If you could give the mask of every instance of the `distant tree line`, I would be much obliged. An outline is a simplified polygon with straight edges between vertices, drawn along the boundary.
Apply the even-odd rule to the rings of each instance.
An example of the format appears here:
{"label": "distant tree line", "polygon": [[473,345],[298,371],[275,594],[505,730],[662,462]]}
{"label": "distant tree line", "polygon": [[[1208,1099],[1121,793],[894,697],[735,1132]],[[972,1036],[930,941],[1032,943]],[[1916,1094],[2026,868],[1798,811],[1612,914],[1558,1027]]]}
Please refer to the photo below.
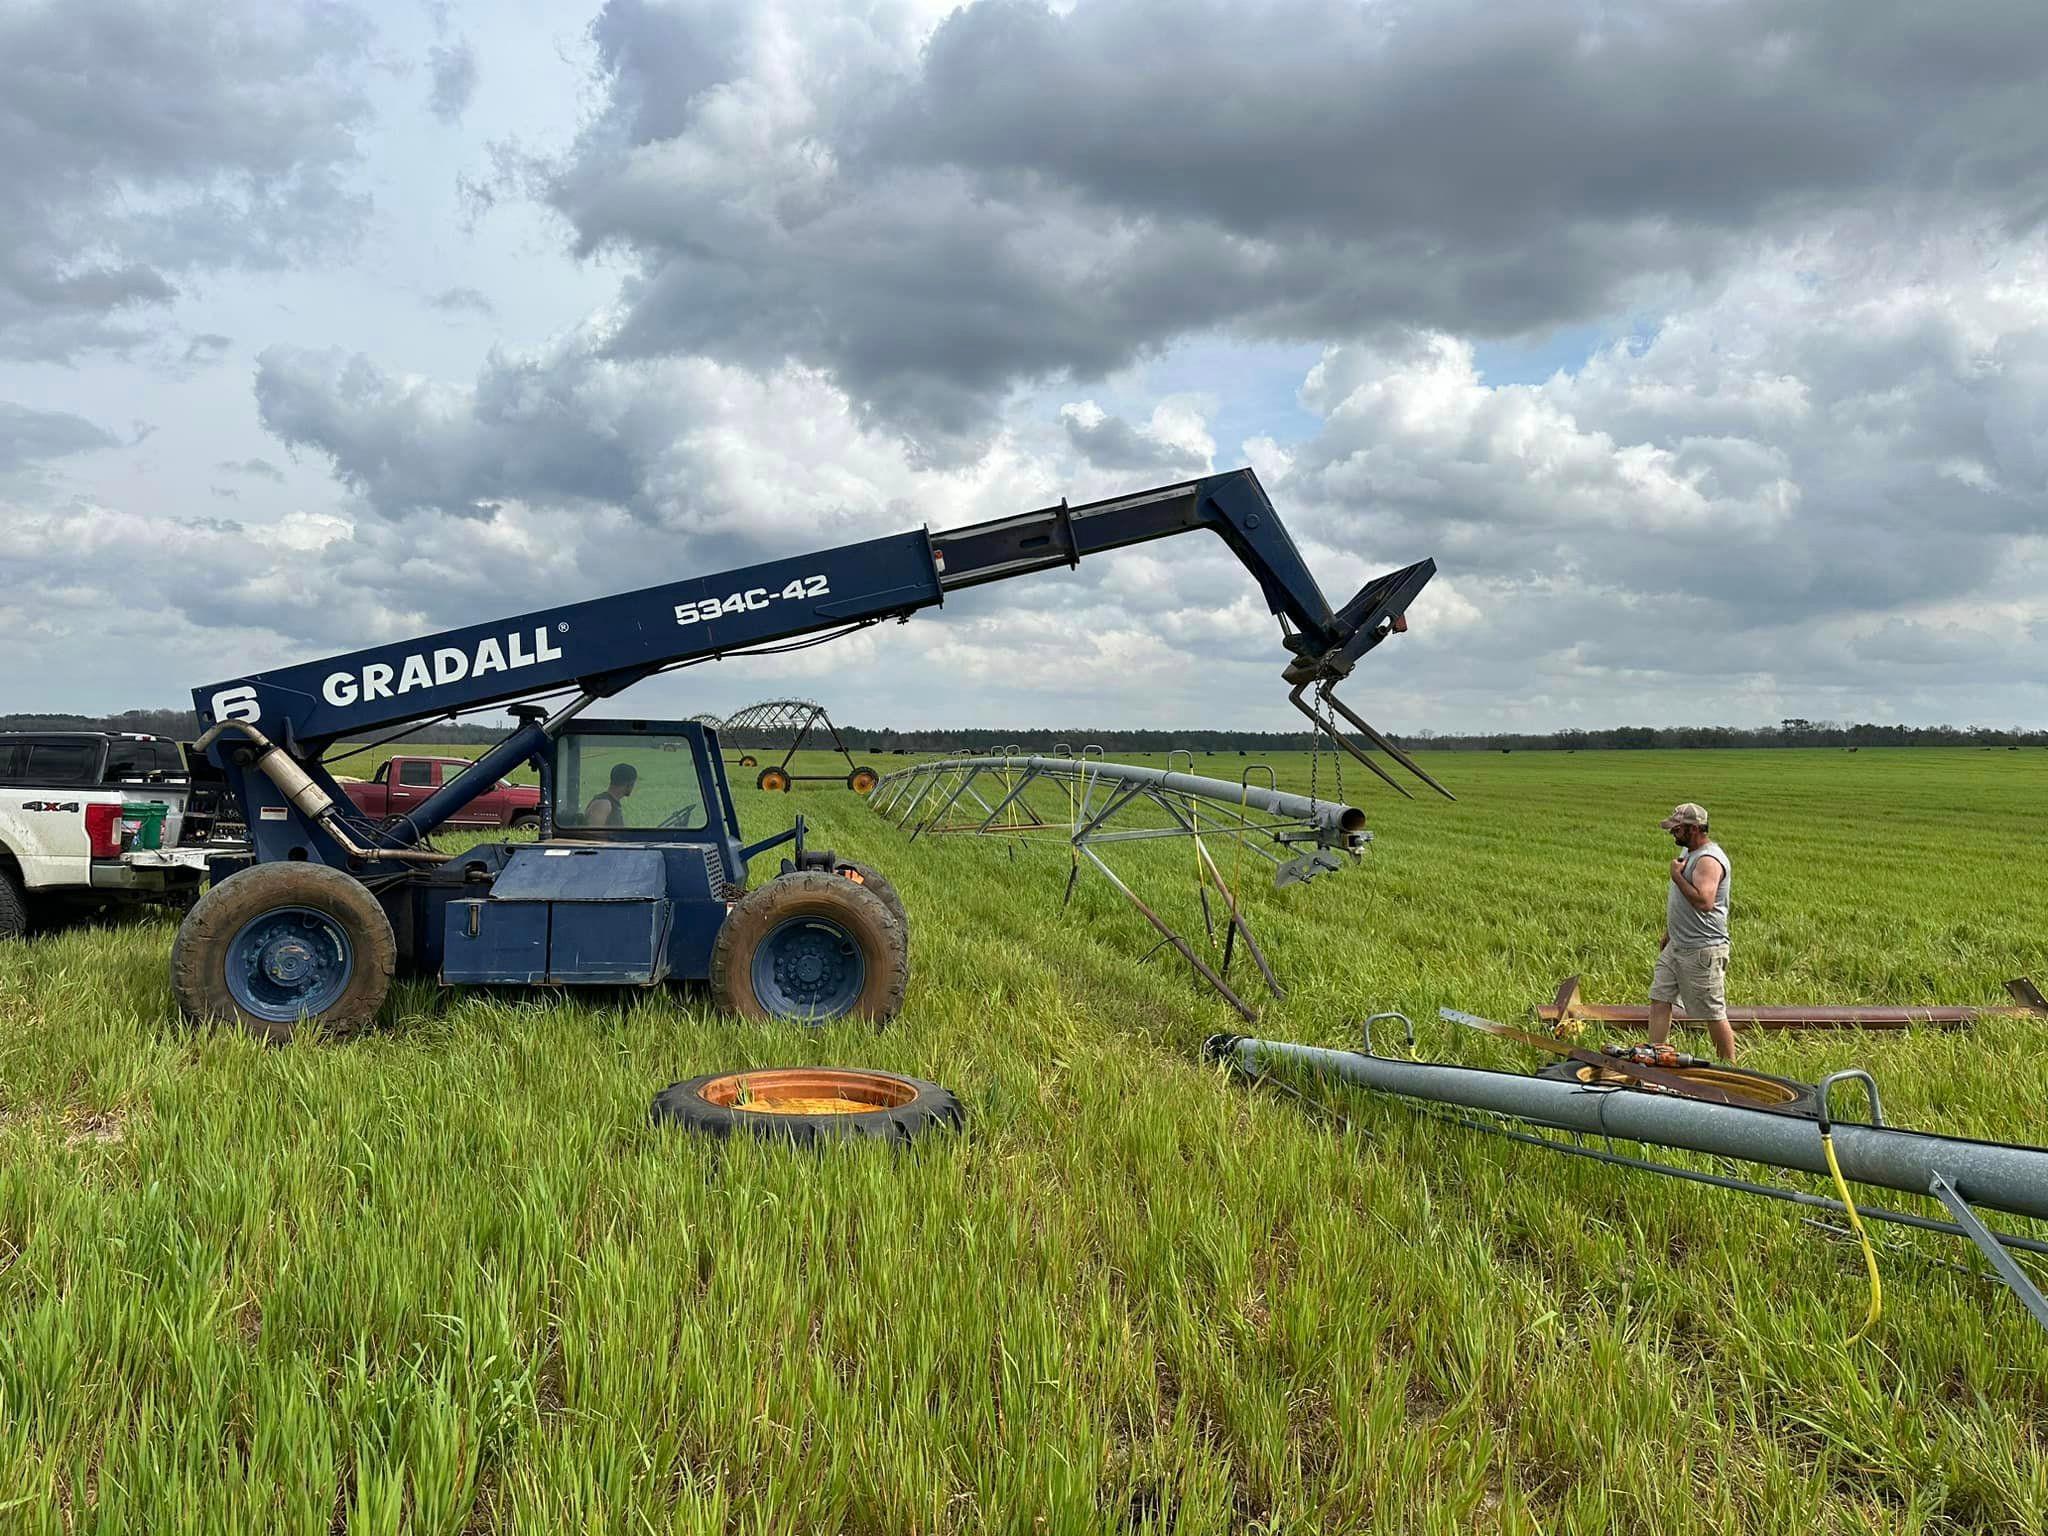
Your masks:
{"label": "distant tree line", "polygon": [[[2048,747],[2048,729],[1854,724],[1791,717],[1773,726],[1627,726],[1593,730],[1569,729],[1537,733],[1388,733],[1402,746],[1419,749],[1462,751],[1546,751],[1745,748]],[[1009,747],[1044,755],[1063,742],[1077,753],[1092,745],[1109,752],[1160,753],[1177,749],[1268,753],[1306,749],[1307,732],[1069,728],[939,728],[902,730],[839,725],[849,750],[868,753],[928,752],[999,753]],[[0,715],[0,730],[112,730],[155,734],[190,740],[197,732],[196,716],[189,710],[131,710],[116,715],[28,714]],[[503,735],[503,727],[445,722],[427,725],[392,739],[454,745],[494,742]],[[736,747],[780,750],[789,738],[749,732],[727,738]],[[814,730],[806,747],[830,747],[830,735]]]}

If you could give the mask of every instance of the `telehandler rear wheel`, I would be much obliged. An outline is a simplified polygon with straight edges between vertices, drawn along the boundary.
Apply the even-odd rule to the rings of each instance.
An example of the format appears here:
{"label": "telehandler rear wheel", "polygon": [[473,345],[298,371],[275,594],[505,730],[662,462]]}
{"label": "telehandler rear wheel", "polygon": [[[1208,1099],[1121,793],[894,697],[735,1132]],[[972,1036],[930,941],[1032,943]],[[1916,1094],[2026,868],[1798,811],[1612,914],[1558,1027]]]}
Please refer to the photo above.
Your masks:
{"label": "telehandler rear wheel", "polygon": [[250,866],[210,889],[186,917],[173,944],[171,962],[173,992],[185,1017],[192,1022],[232,1022],[265,1042],[287,1042],[302,1021],[319,1024],[330,1037],[344,1036],[372,1024],[385,999],[396,964],[396,946],[387,915],[363,885],[339,870],[312,863],[282,862]]}
{"label": "telehandler rear wheel", "polygon": [[715,939],[709,975],[718,1007],[753,1019],[782,1018],[813,1024],[851,1015],[881,1026],[900,1012],[908,979],[907,939],[903,927],[880,897],[839,873],[807,869],[779,877],[749,893],[731,911]]}

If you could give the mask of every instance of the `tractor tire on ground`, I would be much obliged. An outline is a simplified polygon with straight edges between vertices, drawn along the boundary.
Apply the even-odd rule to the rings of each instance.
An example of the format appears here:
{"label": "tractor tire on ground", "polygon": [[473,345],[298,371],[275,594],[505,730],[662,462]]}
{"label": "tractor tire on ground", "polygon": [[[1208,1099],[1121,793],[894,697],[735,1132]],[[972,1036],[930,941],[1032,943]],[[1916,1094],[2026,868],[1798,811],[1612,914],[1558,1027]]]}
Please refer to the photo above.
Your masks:
{"label": "tractor tire on ground", "polygon": [[781,876],[749,893],[732,909],[715,940],[709,970],[714,997],[720,1009],[753,1019],[784,1018],[815,1024],[850,1015],[881,1026],[900,1012],[908,979],[908,944],[904,927],[880,897],[839,874],[811,869]]}
{"label": "tractor tire on ground", "polygon": [[[1674,1069],[1680,1077],[1696,1078],[1722,1090],[1737,1099],[1799,1115],[1818,1117],[1818,1094],[1814,1084],[1722,1064],[1710,1067]],[[1564,1058],[1540,1067],[1535,1075],[1542,1079],[1593,1085],[1597,1076],[1602,1085],[1615,1088],[1641,1087],[1618,1072],[1603,1073],[1588,1064]]]}
{"label": "tractor tire on ground", "polygon": [[870,866],[852,861],[842,861],[835,866],[835,873],[862,886],[881,900],[903,928],[906,945],[909,939],[909,922],[907,911],[897,890],[885,876]]}
{"label": "tractor tire on ground", "polygon": [[847,779],[848,788],[856,793],[864,796],[870,793],[879,781],[879,773],[868,765],[858,765],[850,772]]}
{"label": "tractor tire on ground", "polygon": [[372,1024],[385,1000],[396,965],[396,945],[387,914],[362,884],[341,871],[309,862],[257,864],[236,873],[204,894],[181,925],[171,951],[172,988],[182,1013],[191,1023],[230,1022],[265,1042],[290,1041],[301,1021],[318,1024],[330,1037],[344,1037]]}
{"label": "tractor tire on ground", "polygon": [[0,939],[18,938],[27,931],[29,919],[25,892],[8,869],[0,868]]}
{"label": "tractor tire on ground", "polygon": [[791,788],[791,779],[789,774],[779,767],[771,766],[763,769],[757,778],[757,788],[770,792],[788,792]]}
{"label": "tractor tire on ground", "polygon": [[795,1068],[709,1074],[673,1084],[655,1097],[651,1113],[656,1122],[720,1138],[745,1133],[806,1146],[837,1138],[903,1142],[931,1130],[957,1130],[964,1124],[964,1112],[955,1095],[935,1083],[888,1073],[826,1068]]}

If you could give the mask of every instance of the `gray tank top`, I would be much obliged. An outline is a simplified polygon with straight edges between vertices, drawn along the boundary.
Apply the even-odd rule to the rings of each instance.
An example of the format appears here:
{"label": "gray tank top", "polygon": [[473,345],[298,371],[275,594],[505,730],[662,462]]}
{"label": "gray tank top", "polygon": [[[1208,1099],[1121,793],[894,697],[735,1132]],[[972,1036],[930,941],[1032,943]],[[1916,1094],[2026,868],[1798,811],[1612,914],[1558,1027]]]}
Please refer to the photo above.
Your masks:
{"label": "gray tank top", "polygon": [[1672,880],[1667,886],[1667,929],[1671,946],[1682,949],[1694,949],[1730,943],[1728,920],[1733,867],[1717,842],[1710,841],[1685,854],[1684,874],[1690,881],[1696,862],[1706,858],[1718,860],[1723,870],[1713,906],[1705,912],[1695,908]]}

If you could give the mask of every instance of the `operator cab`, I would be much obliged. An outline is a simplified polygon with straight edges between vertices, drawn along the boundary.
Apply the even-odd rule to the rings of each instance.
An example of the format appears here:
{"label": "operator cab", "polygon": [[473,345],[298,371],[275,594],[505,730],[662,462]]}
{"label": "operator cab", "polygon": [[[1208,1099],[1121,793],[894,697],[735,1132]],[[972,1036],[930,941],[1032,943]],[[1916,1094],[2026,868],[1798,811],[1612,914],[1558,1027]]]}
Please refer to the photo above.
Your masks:
{"label": "operator cab", "polygon": [[570,720],[555,740],[548,778],[555,837],[568,840],[658,844],[675,843],[716,844],[738,863],[739,829],[714,732],[696,721]]}

